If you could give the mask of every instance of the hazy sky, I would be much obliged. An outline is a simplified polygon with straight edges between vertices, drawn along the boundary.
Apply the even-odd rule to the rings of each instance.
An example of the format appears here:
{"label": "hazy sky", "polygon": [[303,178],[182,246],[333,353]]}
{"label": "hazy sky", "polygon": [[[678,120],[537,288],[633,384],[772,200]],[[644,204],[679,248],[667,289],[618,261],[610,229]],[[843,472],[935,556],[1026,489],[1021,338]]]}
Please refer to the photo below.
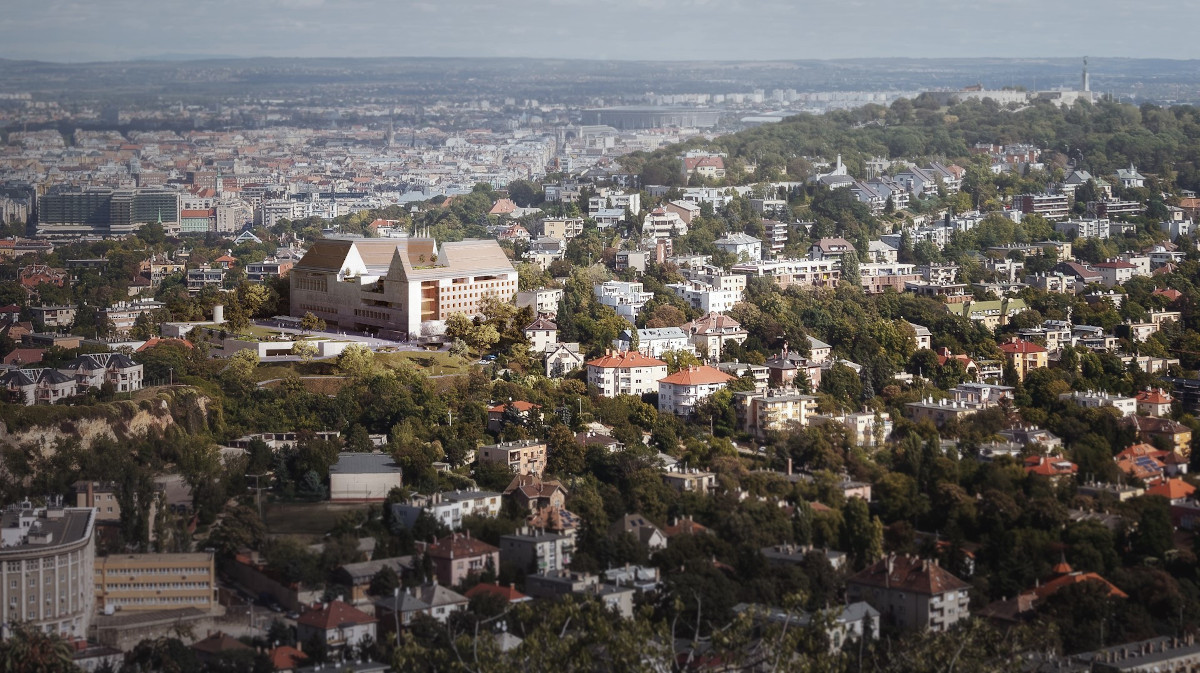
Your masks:
{"label": "hazy sky", "polygon": [[1200,2],[1102,0],[774,0],[271,0],[7,0],[0,14],[0,57],[61,61],[120,60],[175,55],[270,56],[516,56],[597,59],[744,60],[902,56],[925,57],[1019,57],[1100,56],[1192,58],[1200,55],[1191,32],[1200,20]]}

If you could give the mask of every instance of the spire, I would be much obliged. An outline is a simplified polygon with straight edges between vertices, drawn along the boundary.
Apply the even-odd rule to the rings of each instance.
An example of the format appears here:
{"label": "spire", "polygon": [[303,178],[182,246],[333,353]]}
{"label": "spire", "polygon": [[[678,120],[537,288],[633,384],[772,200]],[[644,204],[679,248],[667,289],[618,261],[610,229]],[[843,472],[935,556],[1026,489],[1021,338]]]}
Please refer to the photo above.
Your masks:
{"label": "spire", "polygon": [[1088,67],[1088,60],[1086,55],[1083,60],[1082,83],[1081,91],[1090,92],[1090,80],[1087,65]]}
{"label": "spire", "polygon": [[157,224],[161,226],[163,223],[162,218],[161,207],[158,209]]}

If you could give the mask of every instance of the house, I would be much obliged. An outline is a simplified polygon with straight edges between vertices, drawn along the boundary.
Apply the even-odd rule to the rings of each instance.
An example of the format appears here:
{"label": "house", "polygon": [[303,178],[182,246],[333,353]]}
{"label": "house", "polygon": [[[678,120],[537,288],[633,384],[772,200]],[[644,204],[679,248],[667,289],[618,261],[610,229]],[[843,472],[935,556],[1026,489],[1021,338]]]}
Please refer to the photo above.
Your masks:
{"label": "house", "polygon": [[460,491],[456,490],[424,495],[415,495],[408,504],[398,503],[392,504],[393,519],[402,522],[407,528],[412,528],[421,513],[428,513],[436,520],[446,525],[449,530],[453,531],[461,529],[463,518],[469,516],[495,517],[499,514],[501,507],[501,493],[473,490]]}
{"label": "house", "polygon": [[641,282],[606,281],[595,286],[594,293],[598,302],[604,305],[612,307],[620,316],[625,318],[632,323],[644,307],[653,297],[653,293],[645,292]]}
{"label": "house", "polygon": [[542,474],[546,466],[546,443],[538,440],[526,439],[483,446],[478,449],[478,462],[483,463],[489,463],[506,465],[517,474]]}
{"label": "house", "polygon": [[338,461],[330,467],[330,501],[335,502],[383,502],[391,490],[402,486],[403,471],[401,467],[390,455],[381,453],[357,453],[343,452],[338,455]]}
{"label": "house", "polygon": [[695,174],[707,179],[721,179],[725,177],[726,170],[723,157],[714,155],[706,156],[692,156],[683,158],[683,170],[685,178]]}
{"label": "house", "polygon": [[1027,374],[1034,369],[1048,367],[1048,353],[1047,349],[1039,345],[1014,338],[1010,341],[999,345],[999,347],[1007,362],[1014,370],[1018,379],[1023,381]]}
{"label": "house", "polygon": [[295,647],[287,645],[281,645],[274,648],[268,653],[268,657],[274,670],[278,673],[293,673],[297,668],[309,665],[309,657],[300,650]]}
{"label": "house", "polygon": [[1090,391],[1073,391],[1069,393],[1063,393],[1059,395],[1059,400],[1070,400],[1082,407],[1089,408],[1111,407],[1116,409],[1122,417],[1129,416],[1137,413],[1138,402],[1136,398],[1115,395],[1102,391]]}
{"label": "house", "polygon": [[692,535],[711,534],[710,529],[694,521],[692,515],[686,515],[684,518],[674,519],[672,523],[662,529],[662,533],[669,539],[673,538],[680,535]]}
{"label": "house", "polygon": [[855,251],[854,245],[843,238],[835,237],[833,238],[822,238],[812,244],[809,250],[809,259],[814,260],[820,260],[833,259],[840,260],[846,253]]}
{"label": "house", "polygon": [[701,208],[699,204],[691,201],[678,200],[676,201],[668,201],[663,206],[664,210],[674,213],[687,225],[690,225],[694,217],[700,216]]}
{"label": "house", "polygon": [[4,356],[2,363],[5,365],[20,368],[22,365],[35,364],[42,361],[45,353],[45,349],[37,348],[16,348]]}
{"label": "house", "polygon": [[523,572],[540,574],[564,569],[570,564],[570,552],[573,548],[573,543],[567,536],[526,527],[513,534],[500,536],[500,558],[503,563],[510,564]]}
{"label": "house", "polygon": [[716,477],[715,473],[704,471],[694,468],[684,468],[671,469],[662,473],[662,478],[667,485],[681,492],[694,492],[702,494],[706,494],[716,489]]}
{"label": "house", "polygon": [[609,351],[603,356],[586,363],[588,384],[597,388],[601,396],[614,397],[620,395],[642,395],[659,391],[658,382],[667,376],[667,363],[645,355],[637,351]]}
{"label": "house", "polygon": [[669,238],[684,236],[688,233],[688,226],[679,215],[672,211],[660,207],[652,210],[647,214],[643,222],[641,231],[642,237],[648,239]]}
{"label": "house", "polygon": [[568,595],[594,596],[607,608],[613,610],[626,619],[633,616],[633,599],[638,590],[633,587],[614,585],[600,582],[598,575],[565,570],[541,574],[530,575],[526,577],[526,588],[531,597],[551,599]]}
{"label": "house", "polygon": [[1144,441],[1152,441],[1156,438],[1165,446],[1170,447],[1180,456],[1186,459],[1190,457],[1191,453],[1190,445],[1192,437],[1192,431],[1188,426],[1163,418],[1144,416],[1128,416],[1122,422],[1128,426],[1132,426],[1138,438]]}
{"label": "house", "polygon": [[1137,270],[1137,266],[1124,260],[1117,259],[1095,264],[1093,267],[1101,276],[1101,282],[1107,287],[1111,287],[1123,284],[1132,278]]}
{"label": "house", "polygon": [[659,391],[658,408],[661,413],[670,413],[685,417],[691,416],[697,406],[735,378],[717,369],[704,365],[687,367],[665,377],[659,381]]}
{"label": "house", "polygon": [[499,549],[477,539],[471,538],[469,534],[453,533],[432,544],[425,545],[425,553],[433,562],[435,575],[439,584],[446,586],[457,586],[470,576],[480,574],[487,570],[497,571],[500,566]]}
{"label": "house", "polygon": [[583,367],[585,359],[580,350],[580,345],[577,341],[567,343],[557,343],[548,347],[544,354],[545,375],[549,378],[558,378]]}
{"label": "house", "polygon": [[1129,446],[1114,457],[1117,467],[1128,476],[1145,482],[1149,487],[1165,481],[1166,466],[1163,460],[1170,452],[1160,450],[1149,444],[1140,443]]}
{"label": "house", "polygon": [[[831,654],[840,651],[846,646],[863,638],[874,639],[879,638],[880,613],[864,601],[827,609],[822,622]],[[781,625],[785,628],[808,628],[813,624],[814,615],[802,610],[777,608],[754,604],[739,603],[733,607],[734,614],[747,615],[757,623],[772,623]]]}
{"label": "house", "polygon": [[226,269],[219,267],[211,267],[206,265],[199,268],[189,269],[186,273],[186,282],[188,291],[193,294],[198,293],[206,288],[211,288],[220,289],[224,282]]}
{"label": "house", "polygon": [[303,612],[296,621],[297,641],[304,642],[316,638],[333,647],[349,646],[356,647],[366,641],[374,641],[377,635],[376,618],[342,601],[335,600],[322,604],[318,604]]}
{"label": "house", "polygon": [[683,351],[695,354],[695,350],[687,333],[679,327],[656,327],[636,330],[637,339],[636,350],[633,343],[634,330],[623,330],[613,342],[613,347],[617,352],[635,350],[651,358],[661,358],[664,353],[671,351]]}
{"label": "house", "polygon": [[220,660],[227,657],[249,656],[254,653],[254,649],[232,636],[218,630],[205,638],[197,641],[191,645],[191,648],[201,662],[207,664],[216,664]]}
{"label": "house", "polygon": [[1116,174],[1122,188],[1140,188],[1144,186],[1145,177],[1139,173],[1131,161],[1129,169],[1118,169]]}
{"label": "house", "polygon": [[953,354],[947,347],[940,347],[934,350],[939,366],[945,367],[949,361],[957,361],[962,367],[964,372],[969,379],[973,379],[978,378],[979,372],[979,367],[970,356],[963,354]]}
{"label": "house", "polygon": [[688,335],[693,346],[711,360],[719,360],[725,343],[731,341],[736,344],[743,344],[748,337],[748,332],[742,328],[741,324],[731,317],[714,312],[710,312],[706,315],[684,324],[680,329]]}
{"label": "house", "polygon": [[762,240],[741,232],[727,235],[713,242],[717,249],[733,256],[733,258],[740,261],[747,260],[757,260],[762,258]]}
{"label": "house", "polygon": [[74,377],[55,369],[14,369],[0,374],[0,384],[6,389],[7,401],[26,405],[43,404],[53,404],[78,394],[78,388]]}
{"label": "house", "polygon": [[628,514],[612,524],[609,529],[609,536],[627,534],[632,536],[652,551],[665,548],[667,544],[667,537],[661,529],[640,514]]}
{"label": "house", "polygon": [[527,510],[534,513],[547,508],[560,509],[564,508],[567,491],[558,480],[543,480],[538,474],[516,475],[505,490],[503,495],[510,496],[521,510]]}
{"label": "house", "polygon": [[1030,456],[1025,459],[1024,466],[1026,473],[1049,477],[1053,482],[1065,477],[1074,476],[1078,471],[1078,465],[1064,459],[1056,459],[1045,456]]}
{"label": "house", "polygon": [[[370,585],[375,576],[386,567],[394,571],[397,577],[402,577],[414,571],[414,559],[411,555],[389,558],[344,564],[334,571],[333,578],[338,585],[350,587],[351,592],[349,596],[345,596],[351,604],[358,605],[369,601],[368,593]],[[393,505],[394,508],[400,505]]]}
{"label": "house", "polygon": [[810,424],[817,425],[829,422],[840,422],[846,430],[850,440],[857,446],[870,447],[877,446],[891,435],[893,427],[889,412],[858,412],[826,415],[811,415],[808,420]]}
{"label": "house", "polygon": [[1173,397],[1161,388],[1155,389],[1148,388],[1137,394],[1136,399],[1137,413],[1155,417],[1163,417],[1170,414],[1173,401]]}
{"label": "house", "polygon": [[468,599],[473,599],[477,596],[484,595],[494,596],[499,598],[510,604],[527,602],[532,601],[532,598],[518,591],[512,585],[503,585],[496,583],[479,583],[473,587],[464,594]]}
{"label": "house", "polygon": [[533,420],[541,418],[541,405],[536,404],[521,400],[490,406],[487,411],[488,415],[487,426],[488,431],[499,433],[507,422],[506,417],[514,418],[522,424],[526,424]]}
{"label": "house", "polygon": [[1118,599],[1129,598],[1126,594],[1098,573],[1076,571],[1064,560],[1053,566],[1050,576],[1043,581],[1039,581],[1035,587],[1023,591],[1014,598],[997,601],[990,604],[980,613],[983,617],[1000,624],[1008,625],[1036,618],[1037,607],[1050,597],[1069,586],[1085,583],[1095,583],[1103,588],[1109,598]]}
{"label": "house", "polygon": [[548,347],[557,343],[557,339],[558,329],[555,323],[545,318],[538,318],[532,323],[524,328],[523,332],[525,337],[530,342],[530,350],[535,353],[542,353],[546,351]]}
{"label": "house", "polygon": [[816,410],[817,397],[775,389],[762,393],[751,391],[734,393],[735,411],[739,427],[743,431],[762,438],[769,432],[787,431],[794,426],[806,426]]}
{"label": "house", "polygon": [[445,623],[453,613],[465,609],[469,603],[469,598],[437,583],[406,589],[402,589],[392,596],[383,597],[374,601],[375,613],[378,621],[381,638],[391,637],[396,631],[397,627],[406,628],[417,615],[426,615],[441,623]]}
{"label": "house", "polygon": [[846,597],[849,602],[865,601],[879,611],[884,622],[901,629],[914,630],[946,631],[970,616],[969,585],[943,568],[936,562],[913,556],[891,554],[847,579]]}

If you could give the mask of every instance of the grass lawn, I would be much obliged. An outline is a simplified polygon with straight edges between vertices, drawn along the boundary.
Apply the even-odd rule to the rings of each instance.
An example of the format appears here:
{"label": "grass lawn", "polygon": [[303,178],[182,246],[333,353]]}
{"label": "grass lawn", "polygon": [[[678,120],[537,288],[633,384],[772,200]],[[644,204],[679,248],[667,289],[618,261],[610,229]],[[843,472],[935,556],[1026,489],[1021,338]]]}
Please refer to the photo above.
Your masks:
{"label": "grass lawn", "polygon": [[406,363],[413,365],[432,376],[463,374],[470,372],[470,360],[441,351],[424,351],[416,352],[404,351],[406,352],[382,353],[376,354],[376,360],[384,366],[395,369]]}

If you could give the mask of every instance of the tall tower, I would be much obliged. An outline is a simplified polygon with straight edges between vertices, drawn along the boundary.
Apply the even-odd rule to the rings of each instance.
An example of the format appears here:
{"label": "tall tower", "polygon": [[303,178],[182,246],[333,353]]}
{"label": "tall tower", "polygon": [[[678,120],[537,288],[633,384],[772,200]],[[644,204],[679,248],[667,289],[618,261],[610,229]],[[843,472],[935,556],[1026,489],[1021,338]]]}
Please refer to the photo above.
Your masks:
{"label": "tall tower", "polygon": [[1083,67],[1081,85],[1081,90],[1085,92],[1090,92],[1090,80],[1087,65],[1088,67],[1088,60],[1086,55],[1083,60]]}

